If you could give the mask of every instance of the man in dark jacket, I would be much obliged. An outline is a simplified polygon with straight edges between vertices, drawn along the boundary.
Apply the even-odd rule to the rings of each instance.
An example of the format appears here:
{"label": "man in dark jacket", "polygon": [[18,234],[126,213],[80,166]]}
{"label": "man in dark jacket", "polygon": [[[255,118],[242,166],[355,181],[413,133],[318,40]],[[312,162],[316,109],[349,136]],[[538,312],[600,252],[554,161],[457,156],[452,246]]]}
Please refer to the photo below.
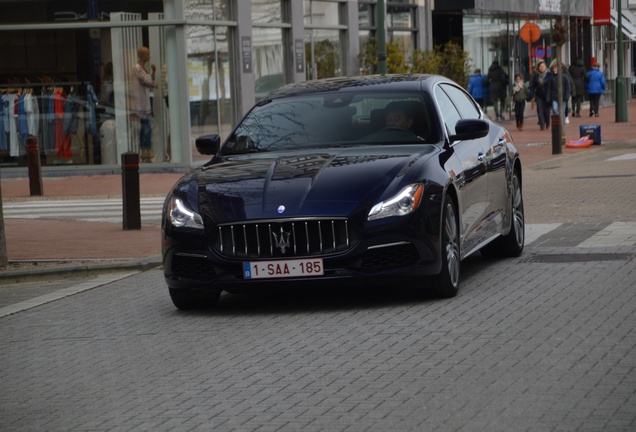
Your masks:
{"label": "man in dark jacket", "polygon": [[490,89],[490,96],[493,103],[497,121],[504,120],[503,116],[503,112],[505,108],[505,99],[506,101],[508,82],[509,78],[503,69],[499,64],[497,60],[494,60],[488,71],[487,79]]}
{"label": "man in dark jacket", "polygon": [[577,117],[581,117],[580,113],[581,107],[584,97],[585,89],[586,71],[583,60],[579,57],[575,61],[569,68],[570,75],[572,78],[574,85],[572,100],[573,107],[572,108],[573,115]]}
{"label": "man in dark jacket", "polygon": [[541,59],[537,64],[535,73],[533,76],[530,86],[530,92],[532,96],[532,100],[536,103],[537,113],[539,119],[540,129],[543,130],[547,129],[550,122],[550,110],[547,102],[546,87],[546,82],[550,73],[547,69],[545,62]]}

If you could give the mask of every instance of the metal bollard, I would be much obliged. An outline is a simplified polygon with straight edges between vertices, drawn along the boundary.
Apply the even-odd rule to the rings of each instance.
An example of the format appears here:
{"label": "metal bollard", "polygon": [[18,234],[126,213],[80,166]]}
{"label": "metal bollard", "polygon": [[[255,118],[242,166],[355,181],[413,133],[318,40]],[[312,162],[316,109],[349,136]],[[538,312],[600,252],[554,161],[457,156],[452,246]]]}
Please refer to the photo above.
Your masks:
{"label": "metal bollard", "polygon": [[561,120],[559,115],[552,115],[551,118],[552,147],[552,154],[562,154],[562,139]]}
{"label": "metal bollard", "polygon": [[140,202],[139,171],[139,155],[134,152],[126,152],[121,155],[122,169],[122,188],[123,210],[123,230],[141,229]]}
{"label": "metal bollard", "polygon": [[32,196],[43,196],[43,188],[41,167],[38,143],[37,137],[29,136],[27,139],[27,158],[30,194]]}

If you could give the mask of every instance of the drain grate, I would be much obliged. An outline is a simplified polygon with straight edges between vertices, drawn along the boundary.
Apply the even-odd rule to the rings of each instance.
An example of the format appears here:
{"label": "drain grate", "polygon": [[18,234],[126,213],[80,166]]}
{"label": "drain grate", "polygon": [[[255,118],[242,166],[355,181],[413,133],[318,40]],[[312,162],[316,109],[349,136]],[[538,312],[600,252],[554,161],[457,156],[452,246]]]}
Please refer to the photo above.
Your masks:
{"label": "drain grate", "polygon": [[543,263],[573,263],[588,262],[611,261],[627,261],[634,258],[634,254],[622,254],[600,253],[592,253],[590,254],[533,254],[523,260],[524,262]]}

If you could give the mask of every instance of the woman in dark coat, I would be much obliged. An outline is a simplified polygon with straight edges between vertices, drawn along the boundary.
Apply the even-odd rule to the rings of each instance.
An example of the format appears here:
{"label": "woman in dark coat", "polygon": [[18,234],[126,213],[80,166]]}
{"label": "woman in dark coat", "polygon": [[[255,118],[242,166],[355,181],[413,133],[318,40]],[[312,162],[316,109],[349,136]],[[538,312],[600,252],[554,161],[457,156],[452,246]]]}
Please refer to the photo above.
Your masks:
{"label": "woman in dark coat", "polygon": [[580,57],[574,60],[576,61],[569,68],[570,75],[574,84],[572,100],[572,111],[574,116],[581,117],[580,112],[582,103],[584,98],[585,90],[586,69],[583,61]]}
{"label": "woman in dark coat", "polygon": [[570,81],[565,73],[558,74],[558,66],[556,61],[553,61],[550,68],[552,73],[548,75],[546,82],[546,99],[548,103],[552,108],[552,113],[556,115],[559,114],[558,107],[558,82],[560,76],[562,85],[562,108],[564,111],[563,115],[566,116],[565,110],[566,108],[566,102],[570,97]]}
{"label": "woman in dark coat", "polygon": [[490,89],[490,97],[493,103],[497,120],[497,121],[504,120],[503,116],[503,112],[505,108],[505,99],[506,101],[508,82],[509,78],[503,69],[499,64],[497,60],[494,60],[488,71],[487,79]]}

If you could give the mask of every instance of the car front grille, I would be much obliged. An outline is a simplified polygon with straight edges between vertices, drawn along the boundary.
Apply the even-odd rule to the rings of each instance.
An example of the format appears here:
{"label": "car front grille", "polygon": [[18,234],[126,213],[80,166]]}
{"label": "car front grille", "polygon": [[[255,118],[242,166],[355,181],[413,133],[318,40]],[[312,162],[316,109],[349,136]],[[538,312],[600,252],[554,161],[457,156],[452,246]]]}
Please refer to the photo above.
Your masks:
{"label": "car front grille", "polygon": [[362,261],[362,267],[367,268],[387,268],[399,266],[416,264],[419,260],[419,255],[414,245],[410,243],[405,244],[400,244],[373,249],[366,252]]}
{"label": "car front grille", "polygon": [[357,238],[347,218],[321,219],[312,218],[310,219],[266,220],[247,223],[217,225],[213,246],[216,251],[225,257],[236,258],[283,258],[309,256],[320,256],[343,252],[349,249],[357,242]]}

